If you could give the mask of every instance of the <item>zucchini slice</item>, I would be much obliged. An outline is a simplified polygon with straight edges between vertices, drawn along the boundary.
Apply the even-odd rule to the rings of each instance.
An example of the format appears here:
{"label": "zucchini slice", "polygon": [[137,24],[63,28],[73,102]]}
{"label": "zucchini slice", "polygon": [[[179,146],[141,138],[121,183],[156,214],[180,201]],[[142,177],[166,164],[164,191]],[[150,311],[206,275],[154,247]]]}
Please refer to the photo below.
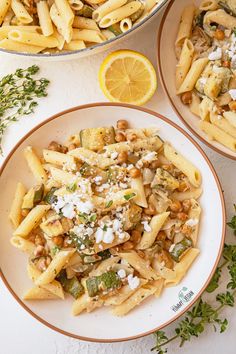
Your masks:
{"label": "zucchini slice", "polygon": [[80,140],[81,146],[88,149],[93,151],[97,151],[102,150],[105,145],[107,145],[115,143],[115,132],[113,127],[100,127],[98,128],[91,128],[85,129],[80,132]]}

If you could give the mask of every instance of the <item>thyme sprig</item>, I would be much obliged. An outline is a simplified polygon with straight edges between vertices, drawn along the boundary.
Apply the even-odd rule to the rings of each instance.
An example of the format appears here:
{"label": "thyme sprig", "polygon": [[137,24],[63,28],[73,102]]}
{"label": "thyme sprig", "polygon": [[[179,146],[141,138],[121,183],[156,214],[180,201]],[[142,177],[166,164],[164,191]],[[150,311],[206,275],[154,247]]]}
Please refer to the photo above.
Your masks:
{"label": "thyme sprig", "polygon": [[[178,340],[179,342],[179,346],[182,347],[186,341],[190,341],[192,337],[199,337],[199,335],[205,331],[208,325],[212,325],[213,329],[217,332],[217,328],[222,334],[227,328],[228,322],[227,318],[222,318],[220,314],[225,307],[233,307],[235,303],[236,289],[236,245],[230,244],[225,244],[222,256],[221,263],[217,268],[215,273],[205,292],[212,293],[219,287],[223,267],[228,269],[228,281],[226,287],[225,292],[219,293],[211,300],[217,305],[212,305],[212,304],[203,300],[203,297],[200,297],[194,306],[178,324],[173,335],[169,337],[165,331],[159,331],[155,332],[156,345],[150,350],[158,352],[156,354],[162,354],[167,353],[169,343]],[[227,225],[234,230],[234,234],[236,235],[236,214]],[[234,204],[235,212],[236,208]]]}
{"label": "thyme sprig", "polygon": [[3,136],[8,126],[14,122],[18,121],[21,116],[28,115],[34,112],[35,107],[38,105],[36,99],[47,96],[46,89],[50,81],[44,78],[36,79],[32,78],[39,72],[39,67],[35,65],[31,66],[26,69],[18,69],[12,74],[7,75],[3,77],[0,81],[0,152],[2,155],[2,142]]}

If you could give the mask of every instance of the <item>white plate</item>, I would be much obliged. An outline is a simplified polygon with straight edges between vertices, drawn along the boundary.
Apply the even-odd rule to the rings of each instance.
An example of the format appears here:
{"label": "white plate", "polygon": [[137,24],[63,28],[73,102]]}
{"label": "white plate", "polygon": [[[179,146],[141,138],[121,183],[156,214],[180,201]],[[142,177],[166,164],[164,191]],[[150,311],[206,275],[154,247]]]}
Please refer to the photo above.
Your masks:
{"label": "white plate", "polygon": [[[20,141],[7,158],[1,170],[0,185],[1,194],[0,205],[1,244],[0,255],[0,264],[4,282],[19,303],[36,318],[48,326],[64,334],[78,338],[93,341],[118,341],[131,339],[148,334],[170,323],[188,309],[204,290],[216,267],[223,247],[225,228],[225,216],[224,201],[220,185],[214,169],[202,150],[190,136],[171,121],[155,113],[145,109],[126,105],[105,103],[81,106],[58,114],[50,118],[32,130]],[[155,126],[160,128],[160,136],[165,140],[172,142],[176,148],[199,168],[202,174],[204,192],[200,200],[203,211],[200,228],[199,242],[200,254],[183,281],[178,286],[165,289],[160,299],[151,298],[129,314],[123,318],[113,317],[106,308],[99,309],[89,314],[83,314],[77,317],[72,317],[71,312],[72,299],[47,301],[24,301],[20,299],[25,290],[32,285],[27,276],[26,267],[26,256],[11,246],[9,241],[12,231],[8,219],[8,213],[17,182],[22,180],[29,188],[32,183],[32,177],[24,160],[22,152],[25,146],[32,145],[38,150],[48,145],[51,140],[63,142],[66,137],[83,128],[109,125],[114,124],[120,118],[128,120],[132,127],[146,127]],[[185,301],[177,308],[182,296],[190,294],[190,298]]]}
{"label": "white plate", "polygon": [[[178,30],[179,22],[183,9],[188,5],[194,2],[191,0],[180,0],[176,1],[172,0],[167,7],[162,20],[159,31],[157,47],[158,53],[158,63],[161,80],[165,91],[172,105],[179,117],[190,131],[211,148],[223,155],[229,158],[236,160],[236,152],[234,152],[220,144],[214,141],[209,140],[207,136],[198,126],[199,119],[189,110],[188,106],[184,105],[176,94],[175,85],[175,67],[177,63],[174,50],[174,45]],[[194,4],[199,4],[201,0],[196,0]]]}

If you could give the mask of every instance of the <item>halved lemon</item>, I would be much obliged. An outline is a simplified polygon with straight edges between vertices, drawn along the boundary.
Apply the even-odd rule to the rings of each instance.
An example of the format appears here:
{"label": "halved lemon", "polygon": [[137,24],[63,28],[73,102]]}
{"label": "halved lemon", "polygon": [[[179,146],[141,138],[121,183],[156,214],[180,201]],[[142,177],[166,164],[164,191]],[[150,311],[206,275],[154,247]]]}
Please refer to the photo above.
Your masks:
{"label": "halved lemon", "polygon": [[140,53],[130,50],[118,50],[108,55],[103,62],[99,71],[99,80],[100,86],[104,94],[110,101],[128,103],[136,105],[143,105],[149,100],[150,100],[157,88],[157,79],[155,70],[149,59]]}

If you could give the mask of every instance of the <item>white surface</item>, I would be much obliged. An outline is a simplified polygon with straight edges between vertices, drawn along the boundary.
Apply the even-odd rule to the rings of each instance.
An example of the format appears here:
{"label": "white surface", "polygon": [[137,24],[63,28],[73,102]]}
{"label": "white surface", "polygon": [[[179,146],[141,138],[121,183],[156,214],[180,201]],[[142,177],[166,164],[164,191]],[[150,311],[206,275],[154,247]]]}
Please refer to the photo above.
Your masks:
{"label": "white surface", "polygon": [[[0,324],[1,354],[112,354],[147,354],[154,343],[154,338],[151,336],[127,343],[107,344],[101,344],[87,343],[65,337],[45,327],[35,320],[20,307],[1,283],[0,288]],[[8,151],[26,131],[45,118],[63,109],[79,104],[104,100],[97,81],[97,75],[99,66],[107,51],[95,57],[86,58],[76,62],[41,64],[42,75],[50,78],[52,82],[50,87],[48,99],[41,100],[40,105],[34,116],[23,118],[20,123],[12,126],[4,142],[4,152]],[[229,309],[223,313],[228,319],[230,323],[229,329],[223,335],[216,334],[212,331],[205,333],[198,339],[191,341],[182,350],[176,347],[168,352],[171,354],[178,353],[193,354],[204,353],[219,354],[223,352],[229,354],[235,354],[235,342],[236,314],[235,309]],[[224,158],[202,145],[205,151],[213,163],[221,180],[227,203],[228,219],[233,211],[233,204],[236,200],[235,180],[236,170],[236,163]],[[152,22],[146,26],[143,32],[139,32],[128,40],[122,42],[113,49],[124,48],[129,48],[143,52],[155,63],[156,30],[158,22],[155,17]],[[180,125],[179,121],[175,116],[162,92],[160,85],[158,91],[146,107],[160,112],[168,116]],[[0,56],[0,76],[12,71],[18,67],[25,67],[33,62],[11,60]],[[227,239],[233,240],[232,234],[228,234]],[[174,324],[170,327],[174,329]]]}
{"label": "white surface", "polygon": [[[21,298],[23,293],[32,286],[32,282],[28,279],[26,268],[27,257],[11,245],[9,241],[12,234],[11,224],[6,222],[14,194],[17,182],[21,181],[27,187],[32,186],[32,174],[27,168],[23,153],[26,146],[33,146],[39,152],[53,140],[63,143],[66,137],[70,136],[82,129],[90,127],[115,125],[121,117],[128,120],[130,126],[135,128],[152,127],[158,128],[160,136],[164,141],[174,142],[174,147],[201,170],[203,194],[199,200],[202,210],[202,214],[199,232],[199,243],[200,253],[183,280],[176,286],[165,289],[159,299],[151,298],[129,314],[123,317],[112,316],[108,308],[102,308],[90,313],[85,313],[78,317],[71,316],[72,297],[68,297],[62,303],[60,299],[53,301],[23,301],[26,306],[37,315],[52,325],[65,331],[82,337],[98,339],[116,340],[122,338],[132,337],[146,333],[169,322],[175,318],[194,300],[208,280],[219,254],[222,243],[223,215],[220,192],[213,174],[206,160],[194,144],[181,132],[167,122],[155,116],[137,109],[118,106],[97,106],[73,111],[50,121],[31,134],[28,138],[24,140],[11,157],[0,178],[0,185],[1,195],[0,204],[1,244],[1,255],[0,264],[3,273],[14,292]],[[185,287],[185,293],[192,293],[191,298],[176,312],[171,308],[180,300],[179,295]],[[17,266],[17,270],[13,271],[12,258]],[[17,176],[13,170],[18,170]],[[214,198],[214,205],[210,202]]]}

